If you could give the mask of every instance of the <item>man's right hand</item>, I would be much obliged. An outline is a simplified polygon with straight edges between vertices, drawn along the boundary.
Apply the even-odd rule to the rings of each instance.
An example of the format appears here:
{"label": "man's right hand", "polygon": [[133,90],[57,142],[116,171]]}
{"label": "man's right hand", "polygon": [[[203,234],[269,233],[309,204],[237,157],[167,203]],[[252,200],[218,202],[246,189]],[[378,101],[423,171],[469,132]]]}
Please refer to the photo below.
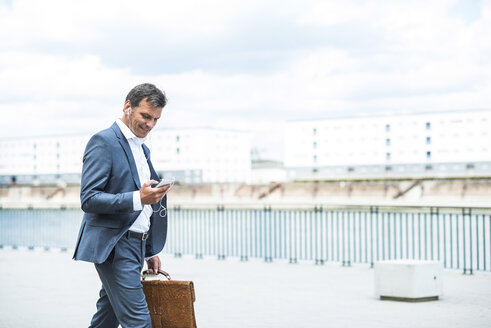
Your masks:
{"label": "man's right hand", "polygon": [[139,192],[140,192],[141,203],[144,205],[148,205],[156,203],[162,199],[162,198],[169,189],[171,185],[167,185],[157,188],[152,188],[151,185],[154,184],[159,183],[155,180],[151,180],[145,183],[144,183],[142,187]]}

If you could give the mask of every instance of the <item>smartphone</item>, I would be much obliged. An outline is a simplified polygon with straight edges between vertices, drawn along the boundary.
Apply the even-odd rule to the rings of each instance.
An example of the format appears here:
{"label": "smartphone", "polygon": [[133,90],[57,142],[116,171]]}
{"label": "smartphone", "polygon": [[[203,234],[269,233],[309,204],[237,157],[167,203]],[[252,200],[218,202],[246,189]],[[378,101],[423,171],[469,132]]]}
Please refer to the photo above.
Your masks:
{"label": "smartphone", "polygon": [[159,188],[167,185],[171,185],[172,183],[171,181],[167,181],[163,179],[155,186],[155,188]]}
{"label": "smartphone", "polygon": [[158,188],[169,185],[172,186],[174,184],[175,180],[175,178],[173,177],[171,178],[165,178],[161,179],[157,185],[156,184],[155,188]]}

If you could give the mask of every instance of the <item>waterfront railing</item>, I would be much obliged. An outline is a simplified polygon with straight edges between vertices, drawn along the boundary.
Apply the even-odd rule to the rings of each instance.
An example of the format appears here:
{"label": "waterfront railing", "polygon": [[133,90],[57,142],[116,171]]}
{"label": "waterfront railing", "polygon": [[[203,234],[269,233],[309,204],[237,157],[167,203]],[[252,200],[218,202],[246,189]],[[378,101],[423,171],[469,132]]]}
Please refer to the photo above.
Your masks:
{"label": "waterfront railing", "polygon": [[[310,209],[235,209],[219,206],[213,209],[182,209],[177,206],[169,209],[168,240],[164,251],[179,256],[189,254],[199,258],[206,256],[214,256],[220,259],[235,257],[243,261],[258,258],[268,262],[283,260],[292,263],[307,261],[320,265],[329,262],[337,262],[344,266],[360,263],[372,266],[376,261],[401,259],[441,261],[445,268],[462,270],[466,275],[478,271],[491,271],[491,211],[483,208],[459,208],[447,209],[435,207],[427,208],[362,208],[324,209],[320,206]],[[57,248],[70,249],[74,247],[82,215],[81,210],[0,209],[0,246]]]}

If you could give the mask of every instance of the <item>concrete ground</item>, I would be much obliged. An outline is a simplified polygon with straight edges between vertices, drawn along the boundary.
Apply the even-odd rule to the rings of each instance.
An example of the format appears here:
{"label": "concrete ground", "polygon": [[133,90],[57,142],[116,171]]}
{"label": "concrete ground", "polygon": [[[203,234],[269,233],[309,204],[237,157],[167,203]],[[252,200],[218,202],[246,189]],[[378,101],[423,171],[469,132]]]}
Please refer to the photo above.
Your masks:
{"label": "concrete ground", "polygon": [[[195,305],[198,328],[241,327],[411,327],[491,327],[491,273],[483,273],[463,276],[461,272],[444,271],[444,296],[438,301],[415,303],[378,300],[374,295],[374,271],[366,266],[342,267],[337,263],[318,266],[309,263],[291,264],[279,262],[267,263],[257,260],[242,262],[232,258],[222,261],[211,259],[177,258],[163,254],[164,268],[177,280],[194,280],[197,299]],[[70,252],[0,249],[0,328],[45,327],[87,327],[94,310],[100,283],[92,264],[72,261]]]}

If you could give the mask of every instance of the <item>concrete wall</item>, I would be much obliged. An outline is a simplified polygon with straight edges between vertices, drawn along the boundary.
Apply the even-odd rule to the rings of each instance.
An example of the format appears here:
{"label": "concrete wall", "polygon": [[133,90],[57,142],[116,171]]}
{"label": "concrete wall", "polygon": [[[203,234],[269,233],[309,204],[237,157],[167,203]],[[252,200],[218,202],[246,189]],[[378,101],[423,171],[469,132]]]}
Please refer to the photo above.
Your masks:
{"label": "concrete wall", "polygon": [[[407,179],[403,180],[346,180],[319,182],[278,183],[252,185],[246,184],[204,184],[190,185],[176,184],[169,194],[169,206],[177,205],[202,206],[221,204],[278,204],[282,206],[304,206],[320,204],[333,205],[350,204],[369,205],[410,205],[433,206],[490,206],[491,192],[491,179],[438,179],[428,180]],[[72,207],[80,207],[79,199],[80,185],[42,185],[38,186],[0,186],[0,206],[7,207],[57,207],[61,206]]]}

